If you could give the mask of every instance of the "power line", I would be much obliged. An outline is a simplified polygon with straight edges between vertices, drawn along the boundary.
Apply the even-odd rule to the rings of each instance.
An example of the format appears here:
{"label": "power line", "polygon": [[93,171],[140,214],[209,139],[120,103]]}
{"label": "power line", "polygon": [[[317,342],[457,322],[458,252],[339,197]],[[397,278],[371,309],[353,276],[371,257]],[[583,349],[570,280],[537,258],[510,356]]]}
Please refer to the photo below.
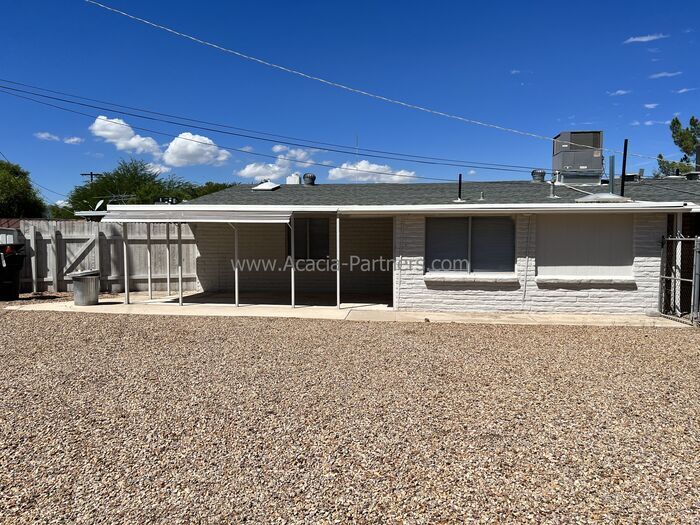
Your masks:
{"label": "power line", "polygon": [[[514,171],[528,173],[534,169],[545,169],[539,167],[504,164],[465,160],[460,160],[431,157],[384,151],[355,148],[356,152],[344,150],[352,148],[348,146],[328,144],[335,147],[326,147],[317,145],[322,143],[304,139],[292,139],[302,142],[291,142],[271,133],[247,130],[251,133],[263,134],[276,137],[275,139],[255,136],[243,133],[219,130],[214,128],[201,126],[138,114],[114,108],[122,107],[145,113],[165,116],[191,122],[207,122],[174,115],[170,115],[104,101],[98,101],[102,104],[108,104],[116,107],[107,107],[84,103],[16,88],[0,84],[0,88],[90,108],[113,112],[134,117],[188,127],[205,131],[274,143],[280,143],[293,146],[318,149],[323,151],[346,154],[355,154],[359,151],[363,151],[363,155],[368,157],[422,164],[504,171]],[[33,86],[28,87],[84,100],[97,101],[97,100]],[[232,129],[244,129],[220,124],[208,123],[210,125]],[[12,81],[8,82],[15,84],[23,85]]]}
{"label": "power line", "polygon": [[[252,155],[275,159],[276,160],[280,159],[306,166],[313,165],[325,168],[336,168],[349,171],[379,175],[385,175],[394,177],[420,179],[447,182],[454,182],[454,179],[441,178],[402,174],[391,172],[366,170],[344,166],[339,166],[331,164],[324,164],[306,160],[302,161],[281,155],[278,156],[256,152],[247,151],[243,149],[224,146],[216,146],[229,151],[234,151],[248,155]],[[114,125],[118,125],[180,140],[183,140],[211,147],[211,143],[156,130],[113,121],[107,118],[90,114],[64,107],[58,105],[0,89],[0,93],[23,99],[64,111],[107,122]]]}
{"label": "power line", "polygon": [[[396,99],[391,98],[326,79],[284,66],[238,51],[219,45],[136,16],[99,2],[95,0],[84,0],[88,3],[138,22],[189,40],[202,45],[210,47],[265,66],[353,93],[400,106],[471,124],[529,137],[541,139],[557,143],[592,149],[600,149],[614,153],[622,154],[621,151],[605,148],[598,148],[594,146],[556,139],[542,135],[473,119],[437,110]],[[629,156],[648,158],[654,157],[630,153]]]}
{"label": "power line", "polygon": [[1,150],[0,152],[0,156],[1,156],[6,160],[4,161],[10,162],[8,158],[4,155],[4,152],[3,154]]}
{"label": "power line", "polygon": [[[195,122],[227,129],[231,129],[275,138],[277,143],[287,139],[304,142],[303,147],[314,147],[319,149],[317,145],[348,149],[348,153],[366,152],[386,154],[412,158],[450,162],[479,164],[530,169],[541,169],[537,167],[482,162],[476,161],[419,155],[400,152],[366,148],[358,148],[357,145],[351,146],[334,143],[308,139],[239,127],[198,119],[149,110],[132,106],[82,96],[6,79],[0,78],[0,82],[8,83],[83,100],[104,104],[108,104],[117,108],[124,108],[154,115],[168,117],[191,122]],[[120,112],[112,108],[111,111]]]}
{"label": "power line", "polygon": [[68,197],[68,195],[61,193],[41,185],[37,183],[32,179],[30,177],[30,180],[32,183],[40,188],[44,189],[44,190],[59,196],[66,197]]}

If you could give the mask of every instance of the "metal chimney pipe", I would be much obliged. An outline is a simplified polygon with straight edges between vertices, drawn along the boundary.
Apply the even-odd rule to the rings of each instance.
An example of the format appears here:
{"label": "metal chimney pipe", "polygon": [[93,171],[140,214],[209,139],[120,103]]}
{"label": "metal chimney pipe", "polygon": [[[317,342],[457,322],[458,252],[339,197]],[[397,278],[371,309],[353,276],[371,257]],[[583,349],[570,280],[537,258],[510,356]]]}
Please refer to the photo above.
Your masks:
{"label": "metal chimney pipe", "polygon": [[627,159],[628,143],[628,139],[624,139],[623,155],[622,166],[621,183],[621,187],[620,196],[624,196],[625,187],[626,167]]}
{"label": "metal chimney pipe", "polygon": [[615,156],[611,155],[609,159],[609,193],[614,195],[615,183]]}
{"label": "metal chimney pipe", "polygon": [[462,198],[462,175],[460,172],[458,179],[458,198],[453,201],[455,203],[461,203],[465,202]]}

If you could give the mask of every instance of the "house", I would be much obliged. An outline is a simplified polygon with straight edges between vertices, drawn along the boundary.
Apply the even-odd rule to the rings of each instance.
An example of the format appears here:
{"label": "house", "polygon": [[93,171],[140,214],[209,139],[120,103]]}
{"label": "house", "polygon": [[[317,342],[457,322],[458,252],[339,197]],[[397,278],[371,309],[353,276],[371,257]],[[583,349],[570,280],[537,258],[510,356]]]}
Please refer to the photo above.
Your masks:
{"label": "house", "polygon": [[458,184],[286,184],[240,185],[178,205],[110,205],[103,220],[127,225],[134,222],[190,224],[198,250],[196,273],[202,292],[230,294],[234,304],[262,302],[297,305],[305,304],[380,303],[400,310],[610,313],[652,313],[659,310],[661,243],[664,236],[682,231],[687,235],[699,235],[700,182],[675,178],[628,181],[624,198],[607,192],[607,185],[573,185],[534,181],[465,183],[458,200]]}

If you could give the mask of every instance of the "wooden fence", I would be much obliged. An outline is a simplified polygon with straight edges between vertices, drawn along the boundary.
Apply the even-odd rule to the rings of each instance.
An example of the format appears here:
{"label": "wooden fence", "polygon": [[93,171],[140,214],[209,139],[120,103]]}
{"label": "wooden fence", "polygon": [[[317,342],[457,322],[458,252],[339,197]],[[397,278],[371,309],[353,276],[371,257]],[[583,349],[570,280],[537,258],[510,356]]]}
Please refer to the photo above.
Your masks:
{"label": "wooden fence", "polygon": [[[24,237],[27,256],[21,277],[22,292],[59,292],[72,290],[72,281],[68,274],[80,270],[99,269],[101,274],[100,291],[119,293],[124,291],[124,264],[121,226],[117,224],[67,220],[62,221],[42,220],[21,220],[19,228]],[[177,245],[175,225],[153,224],[151,228],[151,254],[153,291],[164,291],[168,289],[168,267],[170,267],[172,293],[177,292]],[[130,291],[144,291],[148,289],[147,274],[146,224],[130,224],[128,234]],[[197,290],[196,266],[197,250],[192,233],[188,225],[182,224],[183,290]]]}

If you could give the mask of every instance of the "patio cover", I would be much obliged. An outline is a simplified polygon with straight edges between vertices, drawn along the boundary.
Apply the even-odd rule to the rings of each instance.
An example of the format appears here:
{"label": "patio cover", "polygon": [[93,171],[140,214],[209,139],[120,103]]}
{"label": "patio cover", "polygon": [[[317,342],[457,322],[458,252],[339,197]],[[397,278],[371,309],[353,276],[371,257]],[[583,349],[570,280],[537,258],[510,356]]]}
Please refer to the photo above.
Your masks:
{"label": "patio cover", "polygon": [[122,209],[108,209],[101,222],[120,223],[194,223],[198,222],[221,223],[270,223],[289,224],[292,212],[284,211],[244,211],[222,210],[205,210],[176,205],[155,206],[151,205],[146,209],[123,209],[126,207],[119,207]]}

